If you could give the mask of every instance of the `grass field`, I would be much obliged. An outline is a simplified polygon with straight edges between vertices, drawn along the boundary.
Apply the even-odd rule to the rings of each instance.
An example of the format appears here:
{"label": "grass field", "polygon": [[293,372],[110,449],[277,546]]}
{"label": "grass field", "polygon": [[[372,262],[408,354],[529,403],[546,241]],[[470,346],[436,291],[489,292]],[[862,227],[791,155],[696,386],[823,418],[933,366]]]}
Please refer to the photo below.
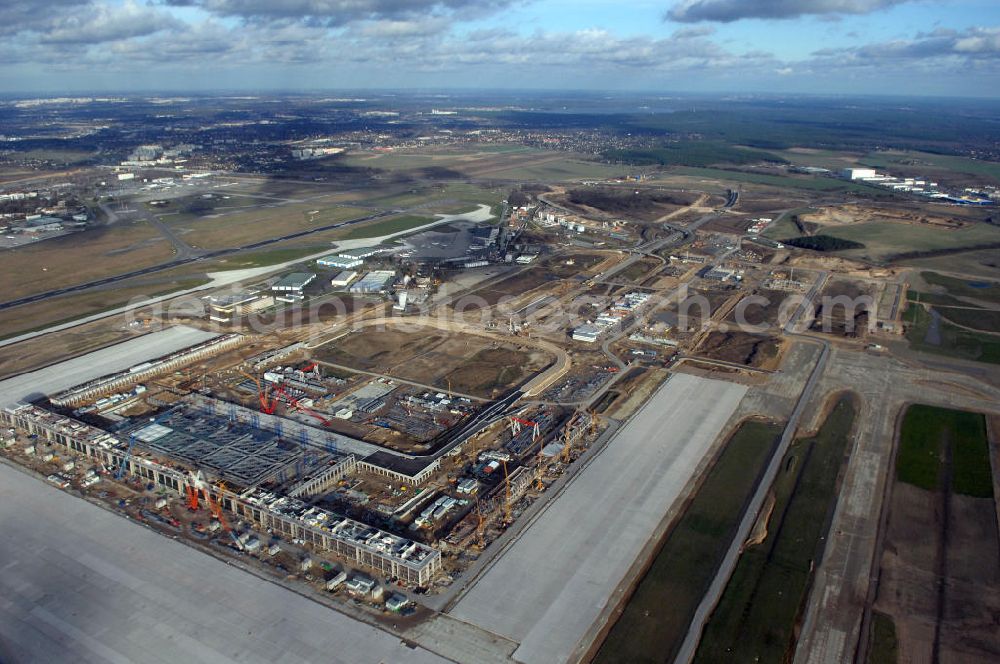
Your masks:
{"label": "grass field", "polygon": [[626,168],[587,161],[565,153],[515,146],[473,146],[459,148],[432,148],[416,151],[402,150],[390,153],[375,154],[361,153],[352,154],[343,159],[343,163],[349,166],[382,169],[390,172],[405,173],[431,180],[449,172],[459,177],[522,180],[572,180],[584,178],[607,178],[622,175]]}
{"label": "grass field", "polygon": [[863,153],[844,151],[803,148],[792,148],[784,150],[768,150],[775,156],[795,165],[825,168],[835,172],[841,169],[856,166]]}
{"label": "grass field", "polygon": [[389,217],[375,220],[354,226],[348,227],[338,232],[336,236],[340,239],[360,239],[384,236],[409,230],[432,223],[437,219],[433,217],[410,215],[399,215],[401,216]]}
{"label": "grass field", "polygon": [[946,356],[1000,365],[1000,337],[993,335],[964,330],[943,320],[939,323],[940,343],[935,344],[928,341],[928,331],[932,323],[932,316],[922,306],[912,305],[904,312],[903,320],[906,325],[906,336],[912,350]]}
{"label": "grass field", "polygon": [[971,248],[984,243],[1000,241],[1000,227],[983,224],[977,224],[956,230],[935,229],[929,226],[880,221],[871,222],[839,226],[832,226],[824,229],[824,233],[831,236],[864,244],[866,248],[837,252],[841,255],[849,257],[862,257],[874,260],[883,260],[895,254],[914,251],[928,251],[966,247]]}
{"label": "grass field", "polygon": [[211,271],[238,269],[269,266],[298,259],[332,249],[329,244],[315,244],[309,244],[274,248],[260,251],[236,254],[212,263],[207,269]]}
{"label": "grass field", "polygon": [[695,658],[700,663],[735,661],[756,662],[786,662],[794,647],[795,630],[812,578],[813,568],[821,555],[830,517],[835,503],[839,472],[847,450],[856,412],[853,398],[844,395],[836,403],[815,437],[795,441],[786,455],[773,487],[775,503],[764,542],[744,551],[718,605],[708,621]]}
{"label": "grass field", "polygon": [[208,282],[205,278],[187,277],[173,281],[167,280],[154,286],[146,285],[130,285],[126,282],[112,290],[101,290],[65,295],[5,310],[0,312],[0,340],[26,333],[35,331],[120,307],[132,301],[153,297],[198,286]]}
{"label": "grass field", "polygon": [[735,146],[723,141],[681,141],[654,148],[635,148],[608,150],[604,156],[616,162],[640,165],[681,165],[697,167],[705,167],[722,164],[748,164],[762,162],[781,162],[786,160],[776,154],[742,146]]}
{"label": "grass field", "polygon": [[343,158],[341,163],[354,167],[375,168],[391,172],[420,170],[437,167],[459,170],[463,167],[495,162],[514,155],[545,155],[544,151],[524,146],[502,145],[475,145],[439,148],[406,149],[383,153],[369,153],[365,152],[353,153]]}
{"label": "grass field", "polygon": [[947,294],[933,293],[909,289],[907,292],[907,300],[917,304],[923,304],[943,306],[947,307],[952,306],[967,307],[972,305]]}
{"label": "grass field", "polygon": [[665,542],[606,638],[594,660],[596,664],[649,664],[672,661],[706,589],[713,578],[741,517],[747,499],[772,451],[781,431],[781,426],[746,420],[730,437],[693,499],[667,536]]}
{"label": "grass field", "polygon": [[[191,246],[203,249],[214,249],[240,246],[258,241],[365,216],[372,213],[368,210],[349,206],[321,208],[313,204],[280,206],[271,208],[257,208],[216,217],[205,217],[184,226],[187,231],[183,233],[182,239]],[[316,209],[318,214],[309,214]]]}
{"label": "grass field", "polygon": [[928,271],[923,271],[920,275],[923,280],[929,284],[945,288],[950,295],[957,297],[967,297],[990,302],[1000,303],[1000,284],[996,283],[982,282],[971,283],[967,280]]}
{"label": "grass field", "polygon": [[740,182],[758,184],[784,188],[791,188],[812,191],[846,191],[861,192],[875,196],[888,194],[884,191],[873,187],[855,184],[828,177],[798,176],[779,176],[711,168],[679,167],[670,171],[680,175],[707,178],[732,182]]}
{"label": "grass field", "polygon": [[869,153],[859,160],[862,164],[877,168],[891,168],[897,171],[905,171],[919,175],[929,167],[935,170],[972,175],[988,178],[1000,183],[1000,163],[979,160],[956,156],[917,152],[886,151]]}
{"label": "grass field", "polygon": [[488,175],[499,179],[534,181],[574,181],[584,179],[610,179],[620,177],[626,174],[628,170],[623,167],[574,159],[568,156],[561,159],[541,163],[513,166],[509,168],[500,168],[490,171]]}
{"label": "grass field", "polygon": [[398,191],[369,199],[369,203],[386,209],[395,208],[405,208],[417,206],[429,212],[448,213],[461,205],[467,209],[479,204],[494,205],[504,198],[505,188],[494,188],[459,182],[448,183],[416,184],[406,190]]}
{"label": "grass field", "polygon": [[36,243],[3,252],[0,262],[0,284],[4,284],[3,301],[125,272],[169,260],[173,255],[173,248],[151,224],[142,221],[133,223],[120,223],[110,227],[89,230]]}
{"label": "grass field", "polygon": [[1000,341],[1000,311],[975,308],[963,308],[935,307],[936,311],[945,319],[959,326],[997,335],[997,341]]}
{"label": "grass field", "polygon": [[895,664],[898,660],[898,642],[894,623],[891,617],[885,614],[875,611],[872,615],[870,640],[867,655],[867,664]]}
{"label": "grass field", "polygon": [[915,404],[907,409],[900,431],[900,439],[896,462],[896,480],[932,491],[939,488],[943,445],[951,446],[953,476],[952,485],[954,493],[981,498],[993,497],[993,488],[985,419],[982,414]]}

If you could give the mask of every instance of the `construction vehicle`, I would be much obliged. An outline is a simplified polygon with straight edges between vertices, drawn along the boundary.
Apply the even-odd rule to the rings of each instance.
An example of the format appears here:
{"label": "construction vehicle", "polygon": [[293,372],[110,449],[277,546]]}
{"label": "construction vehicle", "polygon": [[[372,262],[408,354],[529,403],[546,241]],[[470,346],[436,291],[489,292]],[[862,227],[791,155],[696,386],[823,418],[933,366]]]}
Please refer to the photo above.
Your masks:
{"label": "construction vehicle", "polygon": [[299,400],[286,392],[280,384],[275,389],[275,393],[285,398],[291,408],[303,412],[320,421],[323,426],[329,426],[330,420],[303,405]]}

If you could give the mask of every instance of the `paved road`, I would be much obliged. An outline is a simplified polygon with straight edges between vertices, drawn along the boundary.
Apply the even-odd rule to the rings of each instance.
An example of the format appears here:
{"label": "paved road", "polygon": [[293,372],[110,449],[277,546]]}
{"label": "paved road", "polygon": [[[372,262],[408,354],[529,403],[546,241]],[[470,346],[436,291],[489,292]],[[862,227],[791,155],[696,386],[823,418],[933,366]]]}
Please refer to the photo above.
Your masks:
{"label": "paved road", "polygon": [[[872,354],[844,348],[834,348],[830,364],[816,399],[836,390],[851,389],[861,396],[853,447],[849,458],[823,557],[817,568],[794,660],[795,664],[846,664],[853,661],[866,636],[861,619],[874,600],[879,563],[878,535],[889,473],[898,416],[907,403],[919,403],[1000,414],[1000,389],[968,376],[938,368],[928,369],[919,364],[909,364],[887,354]],[[812,410],[819,413],[818,400]]]}
{"label": "paved road", "polygon": [[826,366],[830,351],[829,343],[819,340],[822,345],[821,353],[787,423],[777,447],[744,513],[743,518],[716,575],[698,607],[687,634],[675,660],[675,664],[686,664],[692,661],[706,624],[721,597],[738,561],[743,548],[767,494],[781,466],[784,456],[795,436],[802,415]]}

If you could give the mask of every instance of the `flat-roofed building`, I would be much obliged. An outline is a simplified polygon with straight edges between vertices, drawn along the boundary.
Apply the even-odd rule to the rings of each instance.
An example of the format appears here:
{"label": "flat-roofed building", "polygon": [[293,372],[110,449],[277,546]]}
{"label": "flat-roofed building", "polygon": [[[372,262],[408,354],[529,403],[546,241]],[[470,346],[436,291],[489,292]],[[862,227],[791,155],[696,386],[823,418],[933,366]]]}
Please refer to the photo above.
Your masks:
{"label": "flat-roofed building", "polygon": [[350,293],[377,293],[387,291],[395,280],[395,271],[389,270],[375,270],[367,273],[358,281],[353,284],[350,288]]}
{"label": "flat-roofed building", "polygon": [[877,177],[877,173],[875,169],[865,168],[846,168],[841,170],[841,176],[846,179],[851,180],[868,179]]}
{"label": "flat-roofed building", "polygon": [[362,266],[364,262],[363,259],[354,257],[345,257],[338,255],[328,255],[317,260],[317,265],[322,267],[335,268],[346,270]]}
{"label": "flat-roofed building", "polygon": [[207,298],[209,319],[216,322],[227,323],[232,323],[249,314],[274,305],[274,298],[258,291],[240,291],[238,292],[214,295]]}
{"label": "flat-roofed building", "polygon": [[590,343],[595,343],[599,337],[602,331],[599,327],[589,324],[585,324],[574,329],[571,337],[575,340]]}
{"label": "flat-roofed building", "polygon": [[340,251],[337,255],[342,258],[349,259],[362,259],[369,258],[388,251],[388,249],[377,246],[372,246],[370,247],[362,247]]}
{"label": "flat-roofed building", "polygon": [[338,288],[343,288],[348,286],[356,279],[358,274],[356,271],[348,270],[344,270],[331,279],[331,286]]}
{"label": "flat-roofed building", "polygon": [[317,277],[315,273],[296,272],[284,276],[279,281],[272,285],[271,289],[275,294],[275,299],[287,302],[293,302],[303,299],[303,289]]}

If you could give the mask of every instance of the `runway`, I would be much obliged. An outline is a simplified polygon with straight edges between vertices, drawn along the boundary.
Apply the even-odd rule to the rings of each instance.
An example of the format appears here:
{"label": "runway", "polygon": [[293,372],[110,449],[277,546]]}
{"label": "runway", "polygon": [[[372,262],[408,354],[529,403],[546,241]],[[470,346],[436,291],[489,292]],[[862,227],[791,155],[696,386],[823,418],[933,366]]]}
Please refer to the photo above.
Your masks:
{"label": "runway", "polygon": [[450,613],[454,616],[521,643],[513,658],[528,664],[553,664],[573,657],[641,551],[679,496],[736,408],[747,388],[741,385],[675,373],[617,435],[475,583]]}

